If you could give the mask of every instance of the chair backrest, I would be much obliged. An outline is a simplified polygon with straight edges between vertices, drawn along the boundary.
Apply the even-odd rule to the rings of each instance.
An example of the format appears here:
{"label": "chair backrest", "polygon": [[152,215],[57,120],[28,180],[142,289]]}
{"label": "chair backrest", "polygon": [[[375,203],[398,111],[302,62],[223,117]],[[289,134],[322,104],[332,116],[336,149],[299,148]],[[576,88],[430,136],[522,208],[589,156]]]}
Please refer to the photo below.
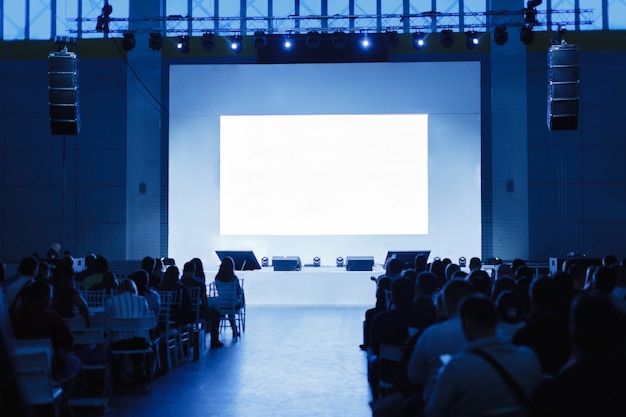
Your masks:
{"label": "chair backrest", "polygon": [[82,329],[86,328],[84,319],[82,316],[79,316],[75,317],[63,318],[63,320],[67,326],[70,330]]}
{"label": "chair backrest", "polygon": [[199,322],[200,316],[200,307],[202,303],[202,291],[206,291],[206,286],[199,286],[197,287],[188,287],[188,291],[190,295],[191,300],[195,315],[195,323]]}
{"label": "chair backrest", "polygon": [[215,281],[215,285],[217,292],[218,303],[217,306],[220,311],[227,310],[236,310],[240,305],[240,301],[239,297],[237,293],[237,283],[233,282],[225,282]]}
{"label": "chair backrest", "polygon": [[54,402],[58,389],[53,388],[51,374],[51,356],[49,351],[42,349],[11,353],[10,357],[25,400],[30,404],[49,404]]}
{"label": "chair backrest", "polygon": [[106,289],[100,290],[84,290],[80,293],[83,298],[87,304],[89,309],[100,309],[104,308],[107,295],[106,294]]}
{"label": "chair backrest", "polygon": [[113,332],[148,331],[154,328],[156,324],[155,319],[153,315],[149,315],[149,316],[133,318],[109,318],[108,325],[110,331]]}
{"label": "chair backrest", "polygon": [[100,345],[105,344],[106,340],[103,328],[97,327],[90,328],[73,329],[72,333],[74,337],[74,345]]}

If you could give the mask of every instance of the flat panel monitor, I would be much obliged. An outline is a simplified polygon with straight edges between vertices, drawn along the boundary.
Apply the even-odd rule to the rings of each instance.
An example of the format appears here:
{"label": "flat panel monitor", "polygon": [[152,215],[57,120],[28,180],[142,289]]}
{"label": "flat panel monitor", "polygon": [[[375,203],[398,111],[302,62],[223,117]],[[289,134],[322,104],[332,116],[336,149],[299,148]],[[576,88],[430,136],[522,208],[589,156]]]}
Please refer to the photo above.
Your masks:
{"label": "flat panel monitor", "polygon": [[403,269],[414,268],[415,264],[415,258],[420,255],[424,256],[427,263],[430,254],[430,250],[421,250],[419,251],[388,251],[387,253],[386,260],[392,257],[399,259],[403,262]]}
{"label": "flat panel monitor", "polygon": [[230,257],[234,260],[235,266],[235,270],[254,270],[261,269],[261,267],[253,252],[254,251],[215,251],[221,262],[225,257]]}

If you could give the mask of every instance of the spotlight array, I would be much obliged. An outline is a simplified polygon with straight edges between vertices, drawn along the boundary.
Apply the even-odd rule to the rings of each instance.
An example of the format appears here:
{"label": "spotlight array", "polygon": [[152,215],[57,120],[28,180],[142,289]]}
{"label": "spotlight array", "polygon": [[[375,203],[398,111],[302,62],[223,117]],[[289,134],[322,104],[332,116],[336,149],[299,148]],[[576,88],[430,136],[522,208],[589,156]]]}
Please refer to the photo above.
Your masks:
{"label": "spotlight array", "polygon": [[445,29],[440,32],[440,44],[445,48],[450,48],[454,43],[454,32],[450,29]]}
{"label": "spotlight array", "polygon": [[314,50],[319,49],[319,48],[321,44],[321,40],[319,32],[315,31],[312,31],[306,34],[306,45],[308,49]]}
{"label": "spotlight array", "polygon": [[134,34],[129,32],[125,32],[121,41],[121,47],[126,51],[130,51],[135,48],[136,44],[135,36]]}
{"label": "spotlight array", "polygon": [[477,32],[473,31],[469,31],[465,33],[466,37],[466,49],[471,50],[475,48],[479,45],[479,40]]}
{"label": "spotlight array", "polygon": [[242,49],[242,37],[238,35],[231,37],[230,42],[230,46],[231,50],[235,52],[240,53]]}
{"label": "spotlight array", "polygon": [[345,48],[346,44],[346,35],[345,33],[341,31],[337,31],[332,34],[331,38],[331,42],[333,47],[338,50]]}
{"label": "spotlight array", "polygon": [[526,25],[521,28],[520,33],[520,41],[526,45],[529,45],[533,43],[535,39],[535,32],[534,34],[532,25]]}
{"label": "spotlight array", "polygon": [[258,50],[260,50],[266,47],[267,45],[267,39],[266,35],[264,31],[255,31],[254,34],[253,39],[253,43],[254,47]]}
{"label": "spotlight array", "polygon": [[421,50],[425,45],[425,40],[426,36],[425,33],[421,32],[416,32],[412,34],[412,38],[413,48],[416,50]]}
{"label": "spotlight array", "polygon": [[201,41],[201,45],[203,49],[210,52],[211,51],[215,48],[216,44],[216,40],[214,34],[212,33],[207,32],[202,35]]}
{"label": "spotlight array", "polygon": [[294,45],[294,41],[292,36],[290,35],[286,35],[283,40],[283,48],[287,50],[290,50]]}
{"label": "spotlight array", "polygon": [[149,34],[148,44],[151,50],[155,51],[159,51],[162,49],[163,45],[163,38],[161,34],[162,33],[154,32]]}
{"label": "spotlight array", "polygon": [[494,31],[493,35],[494,41],[497,45],[501,46],[505,44],[508,40],[508,35],[507,28],[504,26],[497,26]]}
{"label": "spotlight array", "polygon": [[183,35],[178,37],[178,41],[177,42],[176,47],[180,52],[185,54],[189,53],[190,49],[190,40],[189,36],[185,35]]}

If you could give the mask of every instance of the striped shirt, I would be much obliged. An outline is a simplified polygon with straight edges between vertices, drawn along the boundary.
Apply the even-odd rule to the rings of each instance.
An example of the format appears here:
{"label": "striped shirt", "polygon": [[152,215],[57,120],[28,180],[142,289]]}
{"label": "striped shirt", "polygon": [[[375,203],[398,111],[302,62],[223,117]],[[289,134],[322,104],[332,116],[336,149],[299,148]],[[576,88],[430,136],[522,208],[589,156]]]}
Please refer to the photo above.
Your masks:
{"label": "striped shirt", "polygon": [[[126,292],[112,297],[107,300],[105,311],[106,319],[106,324],[110,318],[134,318],[150,316],[153,317],[153,313],[149,309],[146,299],[144,297],[133,294],[129,292]],[[142,331],[133,332],[132,330],[125,332],[116,332],[111,335],[111,343],[121,340],[130,339],[134,337],[142,337],[149,341],[151,340],[148,332]]]}

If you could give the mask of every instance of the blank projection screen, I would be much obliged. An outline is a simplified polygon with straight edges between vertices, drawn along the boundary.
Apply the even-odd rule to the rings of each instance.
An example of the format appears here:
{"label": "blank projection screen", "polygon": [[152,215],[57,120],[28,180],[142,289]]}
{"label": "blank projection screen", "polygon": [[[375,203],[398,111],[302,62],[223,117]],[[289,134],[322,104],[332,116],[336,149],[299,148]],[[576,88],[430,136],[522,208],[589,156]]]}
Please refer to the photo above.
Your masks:
{"label": "blank projection screen", "polygon": [[476,62],[449,62],[445,63],[385,63],[250,65],[173,65],[170,69],[169,225],[169,256],[179,259],[201,258],[210,267],[218,264],[214,250],[253,250],[257,256],[300,256],[304,263],[318,255],[324,265],[332,265],[337,256],[372,256],[381,264],[388,250],[431,250],[434,257],[481,256],[480,156],[480,64]]}

